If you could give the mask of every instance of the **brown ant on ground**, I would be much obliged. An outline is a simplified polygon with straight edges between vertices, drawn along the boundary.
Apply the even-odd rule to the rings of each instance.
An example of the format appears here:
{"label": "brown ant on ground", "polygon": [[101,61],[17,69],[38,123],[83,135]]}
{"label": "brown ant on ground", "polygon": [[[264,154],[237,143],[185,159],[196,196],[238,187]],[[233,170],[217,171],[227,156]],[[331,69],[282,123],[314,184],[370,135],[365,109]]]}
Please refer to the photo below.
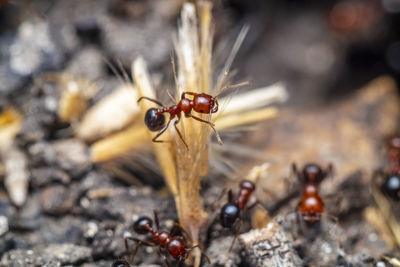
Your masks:
{"label": "brown ant on ground", "polygon": [[[380,169],[375,171],[373,180],[376,183],[380,183],[380,185],[375,184],[384,194],[394,200],[400,200],[400,137],[392,137],[387,144],[387,153],[388,167],[385,169]],[[374,178],[376,177],[380,177],[380,179]]]}
{"label": "brown ant on ground", "polygon": [[309,224],[313,224],[320,221],[322,215],[324,211],[324,203],[322,199],[319,194],[318,187],[321,182],[328,176],[332,173],[333,166],[329,163],[327,170],[323,170],[316,164],[306,164],[303,168],[302,172],[298,171],[296,164],[292,164],[292,169],[293,173],[297,176],[299,180],[303,185],[303,194],[301,199],[297,207],[297,211],[298,217],[304,221]]}
{"label": "brown ant on ground", "polygon": [[[256,185],[252,182],[248,180],[244,180],[240,183],[240,187],[236,201],[234,198],[231,188],[228,192],[228,202],[221,208],[220,215],[220,223],[224,228],[228,228],[232,229],[237,221],[239,221],[236,228],[236,232],[234,238],[230,247],[229,252],[230,253],[233,247],[235,241],[240,233],[240,229],[242,225],[243,221],[241,213],[251,209],[260,203],[256,200],[252,205],[246,206],[252,194],[256,190]],[[222,197],[225,193],[225,189],[224,191],[218,199]]]}
{"label": "brown ant on ground", "polygon": [[[138,242],[135,249],[130,257],[129,261],[123,260],[118,260],[113,263],[112,267],[130,267],[141,245],[152,247],[158,246],[160,254],[168,267],[172,267],[165,254],[169,254],[172,258],[176,259],[178,263],[184,261],[189,255],[194,248],[199,247],[199,245],[194,245],[188,248],[187,242],[182,237],[173,235],[173,233],[177,228],[184,234],[188,236],[183,228],[176,224],[170,232],[163,231],[159,231],[159,219],[156,210],[154,210],[154,218],[156,229],[153,228],[153,221],[148,217],[141,217],[133,224],[134,231],[139,234],[146,234],[150,233],[152,236],[152,241],[145,241],[129,236],[124,238],[125,246],[127,254],[130,252],[128,241]],[[206,254],[205,255],[200,247],[201,251],[209,264],[210,261]]]}
{"label": "brown ant on ground", "polygon": [[[161,108],[151,108],[146,112],[144,121],[149,130],[154,131],[159,131],[152,140],[154,142],[165,142],[161,140],[157,140],[167,129],[172,120],[177,117],[174,123],[175,130],[188,150],[188,146],[176,125],[178,124],[181,118],[181,112],[183,112],[186,118],[192,118],[196,120],[209,125],[214,132],[220,145],[223,145],[222,141],[211,120],[211,114],[217,112],[219,107],[217,98],[222,91],[229,88],[233,88],[251,84],[250,82],[244,82],[239,84],[224,86],[216,96],[212,96],[204,93],[186,92],[182,92],[180,102],[179,100],[178,104],[167,89],[167,93],[172,102],[177,103],[169,107],[165,106],[160,102],[151,98],[143,96],[138,99],[138,102],[145,99],[158,105]],[[192,111],[203,114],[209,114],[208,120],[205,120],[192,114]],[[169,121],[165,125],[165,120],[164,113],[170,113]],[[186,98],[187,94],[194,97],[192,99]]]}

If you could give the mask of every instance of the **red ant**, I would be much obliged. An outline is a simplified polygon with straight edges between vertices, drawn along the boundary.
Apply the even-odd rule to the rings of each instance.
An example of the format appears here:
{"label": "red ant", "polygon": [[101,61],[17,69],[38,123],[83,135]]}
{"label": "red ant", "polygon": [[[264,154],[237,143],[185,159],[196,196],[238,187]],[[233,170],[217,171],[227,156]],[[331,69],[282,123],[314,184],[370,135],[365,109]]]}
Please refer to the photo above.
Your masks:
{"label": "red ant", "polygon": [[381,191],[391,198],[395,200],[400,200],[400,137],[394,137],[389,140],[388,145],[388,149],[389,171],[385,172],[383,170],[379,170],[375,173],[385,178],[381,186]]}
{"label": "red ant", "polygon": [[[256,187],[254,183],[248,180],[244,180],[240,183],[240,187],[236,201],[231,190],[228,191],[228,202],[221,208],[220,215],[220,221],[221,225],[225,228],[233,228],[234,224],[239,220],[236,230],[235,236],[230,247],[229,252],[232,250],[234,243],[238,236],[242,225],[242,219],[241,212],[243,212],[251,209],[259,203],[258,201],[246,207],[249,199],[254,191],[255,191]],[[226,191],[224,191],[218,199],[224,195]]]}
{"label": "red ant", "polygon": [[[185,260],[193,249],[200,246],[198,245],[188,247],[187,244],[183,238],[179,236],[173,236],[172,232],[177,228],[184,234],[187,235],[183,228],[181,228],[177,223],[170,232],[163,231],[159,231],[159,221],[158,216],[156,211],[154,209],[154,217],[156,228],[157,229],[153,229],[153,223],[151,219],[147,217],[141,217],[135,222],[133,227],[135,232],[139,234],[145,234],[150,233],[152,236],[152,241],[145,241],[132,237],[124,237],[126,251],[129,253],[129,247],[128,242],[129,240],[137,242],[136,248],[130,258],[130,262],[133,262],[138,250],[141,245],[153,247],[158,245],[160,254],[163,258],[165,264],[169,267],[171,266],[165,254],[166,251],[168,254],[179,262],[181,262]],[[113,267],[130,267],[129,262],[124,260],[118,260],[113,263]],[[209,264],[210,262],[209,258],[202,252]]]}
{"label": "red ant", "polygon": [[302,172],[298,172],[296,164],[292,164],[292,170],[294,174],[296,174],[301,183],[304,184],[303,195],[298,205],[297,209],[299,217],[304,221],[308,223],[313,224],[320,221],[322,215],[324,211],[324,204],[322,199],[319,194],[318,190],[318,186],[326,177],[332,173],[332,166],[330,163],[326,171],[322,170],[318,165],[314,164],[308,164],[304,166]]}
{"label": "red ant", "polygon": [[[208,124],[214,132],[220,145],[223,144],[221,139],[218,133],[214,127],[215,126],[211,121],[211,114],[217,112],[219,107],[217,98],[222,91],[229,88],[232,88],[250,84],[250,82],[246,82],[238,84],[226,86],[221,89],[220,93],[213,97],[213,96],[204,93],[184,92],[181,94],[181,98],[179,102],[169,107],[164,106],[162,103],[154,99],[143,96],[138,99],[139,102],[144,99],[153,102],[162,108],[150,108],[145,115],[145,123],[150,131],[159,131],[152,140],[154,142],[165,142],[157,139],[160,136],[166,131],[170,123],[176,115],[177,119],[174,123],[175,129],[183,143],[188,148],[187,144],[184,140],[179,130],[176,125],[178,124],[181,118],[181,113],[182,111],[187,118],[192,118],[198,121]],[[209,118],[208,121],[200,118],[192,114],[193,111],[203,114],[209,114]],[[165,125],[165,120],[164,113],[169,113],[170,115],[169,121]],[[167,93],[172,102],[176,101],[167,89]],[[192,99],[188,99],[186,95],[194,96]]]}

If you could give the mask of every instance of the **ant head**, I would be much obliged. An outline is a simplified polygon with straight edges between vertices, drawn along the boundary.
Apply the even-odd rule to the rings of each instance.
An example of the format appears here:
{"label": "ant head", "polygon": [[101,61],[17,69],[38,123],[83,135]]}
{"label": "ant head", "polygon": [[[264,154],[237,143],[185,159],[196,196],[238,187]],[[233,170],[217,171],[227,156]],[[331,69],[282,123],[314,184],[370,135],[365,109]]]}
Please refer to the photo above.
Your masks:
{"label": "ant head", "polygon": [[157,109],[155,108],[151,108],[146,112],[144,121],[149,130],[153,131],[157,131],[161,129],[164,126],[165,122],[165,116],[162,114],[157,114]]}
{"label": "ant head", "polygon": [[317,183],[321,181],[322,180],[324,175],[322,170],[318,165],[314,164],[308,164],[304,166],[303,171],[303,175],[307,183],[308,182],[313,182]]}
{"label": "ant head", "polygon": [[227,203],[221,208],[220,217],[220,221],[222,226],[226,228],[231,228],[235,222],[237,218],[239,218],[240,213],[240,209],[238,205],[235,203]]}
{"label": "ant head", "polygon": [[127,261],[123,260],[117,260],[113,262],[112,267],[130,267],[130,265]]}
{"label": "ant head", "polygon": [[400,137],[395,136],[397,137],[393,137],[389,140],[388,144],[389,148],[394,149],[400,149]]}
{"label": "ant head", "polygon": [[145,234],[149,232],[148,230],[150,226],[151,228],[152,226],[152,221],[150,218],[146,217],[141,217],[135,222],[133,227],[135,232],[139,234]]}
{"label": "ant head", "polygon": [[388,196],[395,200],[400,200],[400,176],[398,175],[393,174],[389,174],[381,186],[381,190]]}
{"label": "ant head", "polygon": [[244,189],[248,189],[246,190],[253,192],[255,189],[255,184],[252,182],[248,180],[245,180],[240,183],[240,188]]}

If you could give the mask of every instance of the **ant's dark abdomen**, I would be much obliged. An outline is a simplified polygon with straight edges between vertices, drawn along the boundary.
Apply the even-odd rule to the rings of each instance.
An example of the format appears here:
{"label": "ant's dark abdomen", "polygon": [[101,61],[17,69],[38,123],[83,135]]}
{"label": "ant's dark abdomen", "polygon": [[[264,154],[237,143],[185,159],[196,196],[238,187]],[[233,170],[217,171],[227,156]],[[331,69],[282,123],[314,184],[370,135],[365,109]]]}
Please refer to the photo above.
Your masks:
{"label": "ant's dark abdomen", "polygon": [[223,227],[227,228],[231,228],[235,222],[239,217],[240,213],[240,209],[237,204],[233,203],[226,203],[221,209],[220,218],[220,222]]}
{"label": "ant's dark abdomen", "polygon": [[161,129],[165,124],[165,116],[162,114],[157,114],[157,111],[159,111],[155,108],[151,108],[146,112],[144,121],[149,130],[153,131],[157,131]]}
{"label": "ant's dark abdomen", "polygon": [[400,200],[400,176],[395,174],[391,174],[387,176],[381,187],[381,188],[384,193],[385,194],[395,200]]}
{"label": "ant's dark abdomen", "polygon": [[133,227],[135,232],[139,234],[146,234],[149,232],[149,228],[153,227],[152,226],[152,221],[150,218],[146,217],[141,217],[135,222]]}

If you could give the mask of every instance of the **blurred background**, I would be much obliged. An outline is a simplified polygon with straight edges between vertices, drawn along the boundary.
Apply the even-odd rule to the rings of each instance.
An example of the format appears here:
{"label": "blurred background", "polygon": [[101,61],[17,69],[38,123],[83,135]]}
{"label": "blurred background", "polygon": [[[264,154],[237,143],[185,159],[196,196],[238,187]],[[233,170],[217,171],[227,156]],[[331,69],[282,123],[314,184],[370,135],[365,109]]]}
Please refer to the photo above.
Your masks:
{"label": "blurred background", "polygon": [[[399,58],[399,2],[394,0],[340,1],[302,1],[298,0],[272,1],[255,0],[251,1],[226,0],[214,2],[215,38],[217,44],[222,39],[233,39],[244,24],[250,24],[251,30],[234,64],[243,77],[249,77],[257,87],[279,81],[286,81],[291,94],[291,103],[308,105],[314,101],[345,94],[382,73],[390,74],[398,81],[400,67]],[[182,2],[178,0],[164,1],[104,1],[86,1],[82,3],[71,1],[34,1],[12,0],[1,5],[1,93],[5,96],[16,94],[25,88],[31,78],[46,70],[61,70],[74,64],[80,66],[84,75],[91,79],[105,79],[113,74],[99,57],[105,57],[114,62],[119,60],[128,71],[133,59],[142,54],[154,72],[165,73],[170,72],[169,55],[172,50],[172,34]],[[76,62],[80,60],[85,61],[86,67]],[[171,75],[164,75],[163,79],[171,79]]]}

